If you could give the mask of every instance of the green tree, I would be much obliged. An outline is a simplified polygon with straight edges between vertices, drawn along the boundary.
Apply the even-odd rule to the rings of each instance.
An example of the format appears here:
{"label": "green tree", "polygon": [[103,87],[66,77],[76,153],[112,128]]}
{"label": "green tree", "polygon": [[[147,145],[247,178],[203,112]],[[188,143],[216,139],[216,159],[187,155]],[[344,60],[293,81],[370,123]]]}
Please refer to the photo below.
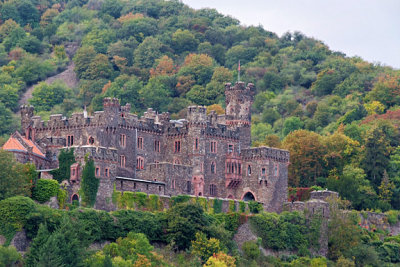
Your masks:
{"label": "green tree", "polygon": [[285,136],[291,132],[295,131],[296,130],[301,129],[304,125],[304,123],[297,117],[293,117],[293,116],[285,119],[283,127],[283,132],[284,136]]}
{"label": "green tree", "polygon": [[99,185],[99,179],[95,177],[95,168],[93,159],[89,158],[85,158],[85,165],[82,171],[81,192],[82,202],[84,206],[93,207],[96,201],[96,197]]}
{"label": "green tree", "polygon": [[196,50],[198,43],[198,42],[194,35],[188,30],[184,30],[178,29],[172,36],[172,40],[174,49],[177,53],[181,53],[185,51],[192,51]]}
{"label": "green tree", "polygon": [[3,166],[0,171],[0,200],[8,198],[16,195],[29,196],[30,194],[30,189],[31,185],[26,174],[24,170],[24,165],[16,162],[12,153],[5,151],[0,149],[0,166]]}
{"label": "green tree", "polygon": [[78,77],[82,79],[84,77],[85,73],[93,59],[96,57],[96,52],[93,46],[84,46],[77,50],[77,51],[73,59],[73,60],[75,64],[75,69],[74,69],[77,74]]}
{"label": "green tree", "polygon": [[144,40],[138,47],[134,52],[134,63],[139,67],[144,68],[148,68],[152,67],[156,59],[160,58],[162,55],[160,51],[162,45],[160,41],[153,37],[148,37],[144,39]]}
{"label": "green tree", "polygon": [[167,239],[169,243],[175,245],[179,250],[183,250],[189,248],[192,240],[194,240],[196,232],[205,232],[205,228],[210,224],[206,217],[204,213],[202,208],[198,204],[186,203],[182,203],[174,206],[168,210],[167,215]]}
{"label": "green tree", "polygon": [[36,86],[32,94],[32,98],[29,100],[30,104],[34,105],[37,111],[48,111],[56,105],[62,103],[65,98],[72,94],[71,90],[66,86],[66,84],[61,81],[56,81],[49,85],[45,82],[41,82],[38,86]]}
{"label": "green tree", "polygon": [[39,229],[35,238],[33,239],[27,254],[25,263],[27,267],[34,267],[38,266],[39,262],[39,257],[43,246],[49,238],[50,234],[48,230],[47,225],[43,223],[39,225]]}
{"label": "green tree", "polygon": [[114,72],[113,68],[106,55],[102,54],[97,54],[87,67],[87,68],[84,73],[81,74],[81,78],[84,79],[93,80],[106,79],[110,79],[114,76]]}
{"label": "green tree", "polygon": [[22,261],[22,257],[21,256],[18,252],[15,247],[11,246],[8,247],[0,246],[0,267],[18,266]]}
{"label": "green tree", "polygon": [[197,232],[195,236],[195,240],[191,240],[191,254],[197,256],[201,259],[203,263],[209,259],[212,255],[216,254],[221,251],[220,245],[220,241],[218,239],[212,238],[208,239],[206,235],[204,233],[198,232]]}
{"label": "green tree", "polygon": [[166,83],[168,83],[169,79],[167,76],[156,76],[158,77],[151,78],[146,86],[145,86],[139,91],[139,95],[142,100],[145,107],[156,107],[160,111],[166,111],[169,104],[171,100],[171,93]]}

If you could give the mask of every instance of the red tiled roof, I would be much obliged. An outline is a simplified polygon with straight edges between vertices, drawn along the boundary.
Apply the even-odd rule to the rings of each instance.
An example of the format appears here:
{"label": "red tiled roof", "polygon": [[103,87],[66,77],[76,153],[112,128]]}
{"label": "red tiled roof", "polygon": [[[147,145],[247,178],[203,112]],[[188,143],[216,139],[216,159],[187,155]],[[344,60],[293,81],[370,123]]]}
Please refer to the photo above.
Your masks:
{"label": "red tiled roof", "polygon": [[16,150],[27,151],[25,147],[15,138],[14,137],[10,137],[7,141],[3,146],[2,149],[5,150]]}
{"label": "red tiled roof", "polygon": [[[28,152],[27,148],[16,138],[12,136],[11,136],[3,146],[2,149],[4,150],[15,151]],[[45,156],[40,150],[35,143],[30,140],[26,139],[27,138],[22,137],[23,141],[25,142],[26,146],[32,147],[32,152],[37,155],[42,157],[46,157]]]}
{"label": "red tiled roof", "polygon": [[32,141],[25,138],[22,139],[31,147],[33,147],[33,151],[32,149],[33,153],[34,153],[43,157],[45,157],[45,156],[36,145],[36,144],[32,142]]}

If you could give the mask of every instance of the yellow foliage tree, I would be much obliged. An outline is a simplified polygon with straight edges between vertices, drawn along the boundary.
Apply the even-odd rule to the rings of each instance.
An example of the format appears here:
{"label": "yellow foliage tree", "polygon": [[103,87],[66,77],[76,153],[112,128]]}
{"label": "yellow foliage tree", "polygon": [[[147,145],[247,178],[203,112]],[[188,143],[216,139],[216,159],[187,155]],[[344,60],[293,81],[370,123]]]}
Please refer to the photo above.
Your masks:
{"label": "yellow foliage tree", "polygon": [[381,102],[377,101],[371,101],[373,102],[365,103],[364,106],[368,113],[368,115],[382,114],[383,113],[385,108],[383,104]]}

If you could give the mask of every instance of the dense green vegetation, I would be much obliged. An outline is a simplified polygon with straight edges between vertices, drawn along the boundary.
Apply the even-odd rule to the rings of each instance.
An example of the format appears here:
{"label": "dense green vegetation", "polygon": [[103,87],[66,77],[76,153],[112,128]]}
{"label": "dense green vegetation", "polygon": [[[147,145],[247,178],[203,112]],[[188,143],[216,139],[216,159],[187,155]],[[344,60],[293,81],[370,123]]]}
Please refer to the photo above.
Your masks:
{"label": "dense green vegetation", "polygon": [[[77,88],[69,88],[61,82],[50,84],[40,83],[34,90],[30,103],[35,105],[37,114],[47,117],[51,113],[70,114],[86,105],[90,112],[102,109],[102,98],[108,96],[121,98],[121,104],[132,103],[132,112],[141,113],[148,107],[171,112],[173,117],[183,116],[185,107],[191,104],[207,105],[219,111],[224,107],[224,82],[235,82],[238,61],[241,61],[242,81],[255,83],[257,89],[253,109],[252,137],[254,145],[265,145],[282,147],[290,150],[292,156],[289,175],[290,187],[307,187],[316,185],[338,191],[345,198],[351,201],[354,209],[399,209],[400,179],[397,156],[399,141],[400,72],[389,67],[369,63],[357,57],[350,58],[339,52],[331,51],[326,44],[298,32],[285,34],[280,37],[259,26],[241,26],[238,20],[211,9],[194,10],[178,1],[104,0],[62,1],[11,0],[0,3],[0,134],[10,134],[20,122],[12,114],[18,110],[18,101],[29,86],[65,69],[72,56],[79,82]],[[78,47],[74,56],[71,47]]]}

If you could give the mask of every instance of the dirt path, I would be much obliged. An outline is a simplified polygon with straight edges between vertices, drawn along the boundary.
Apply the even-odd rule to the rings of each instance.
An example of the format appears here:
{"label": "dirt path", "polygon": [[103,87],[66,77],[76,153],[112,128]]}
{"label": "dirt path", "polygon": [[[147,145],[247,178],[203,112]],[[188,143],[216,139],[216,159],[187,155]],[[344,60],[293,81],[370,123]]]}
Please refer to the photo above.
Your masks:
{"label": "dirt path", "polygon": [[[71,60],[66,70],[53,76],[48,77],[45,81],[46,83],[50,84],[54,82],[56,80],[61,80],[66,83],[67,87],[73,88],[77,86],[78,82],[78,80],[74,71],[75,66],[72,60]],[[38,83],[28,87],[28,88],[19,101],[19,105],[28,104],[28,100],[32,97],[32,94],[34,89],[38,84]]]}

